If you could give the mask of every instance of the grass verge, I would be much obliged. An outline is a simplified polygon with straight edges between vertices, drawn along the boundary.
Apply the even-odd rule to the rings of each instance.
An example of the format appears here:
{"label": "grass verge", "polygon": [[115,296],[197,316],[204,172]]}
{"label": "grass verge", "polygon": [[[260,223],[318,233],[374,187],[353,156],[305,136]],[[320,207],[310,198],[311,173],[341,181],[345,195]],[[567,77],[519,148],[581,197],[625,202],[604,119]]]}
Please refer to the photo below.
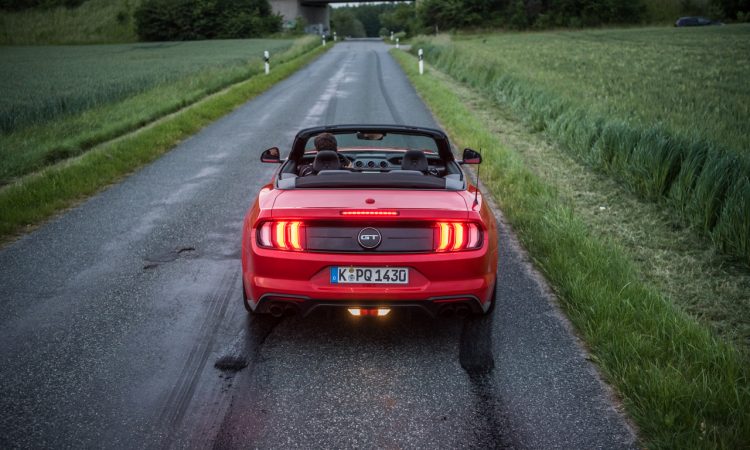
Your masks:
{"label": "grass verge", "polygon": [[87,196],[116,181],[135,169],[153,160],[170,149],[181,140],[266,90],[274,84],[286,78],[331,47],[319,47],[293,60],[276,66],[269,76],[257,75],[157,122],[149,127],[111,142],[103,144],[76,158],[70,159],[23,178],[17,182],[0,190],[0,239],[6,241],[15,234],[50,217],[57,212],[74,204]]}
{"label": "grass verge", "polygon": [[452,89],[429,72],[420,77],[416,71],[416,58],[402,52],[393,52],[421,95],[458,145],[484,149],[483,182],[491,191],[536,263],[554,287],[566,312],[589,346],[593,358],[607,379],[618,391],[628,412],[639,427],[645,444],[651,448],[741,448],[750,442],[750,371],[743,363],[743,356],[732,346],[717,339],[694,319],[678,309],[641,278],[623,248],[608,239],[594,236],[552,185],[536,175],[526,167],[520,156],[502,145],[496,135],[469,110]]}

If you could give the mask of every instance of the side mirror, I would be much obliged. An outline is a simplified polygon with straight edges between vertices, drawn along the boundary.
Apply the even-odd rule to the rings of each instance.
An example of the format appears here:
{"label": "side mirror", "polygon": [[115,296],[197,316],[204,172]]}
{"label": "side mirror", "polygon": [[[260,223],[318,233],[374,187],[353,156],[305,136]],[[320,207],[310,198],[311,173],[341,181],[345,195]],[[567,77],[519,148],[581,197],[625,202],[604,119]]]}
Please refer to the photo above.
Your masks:
{"label": "side mirror", "polygon": [[464,148],[461,164],[479,164],[483,161],[480,153],[474,150],[469,148]]}
{"label": "side mirror", "polygon": [[280,156],[280,152],[278,147],[273,147],[264,151],[261,155],[261,162],[266,163],[280,163],[281,161]]}

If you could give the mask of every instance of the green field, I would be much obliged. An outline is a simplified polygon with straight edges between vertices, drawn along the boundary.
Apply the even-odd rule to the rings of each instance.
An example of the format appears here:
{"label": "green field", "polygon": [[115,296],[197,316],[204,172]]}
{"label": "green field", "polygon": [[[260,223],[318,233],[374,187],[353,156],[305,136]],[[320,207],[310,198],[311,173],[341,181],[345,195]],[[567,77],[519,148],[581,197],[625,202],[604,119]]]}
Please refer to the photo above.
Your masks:
{"label": "green field", "polygon": [[721,249],[746,261],[750,260],[750,100],[750,25],[737,25],[696,29],[655,28],[593,31],[473,35],[451,39],[445,36],[419,41],[411,48],[424,47],[428,61],[501,103],[508,104],[534,128],[545,132],[561,145],[587,162],[611,175],[645,197],[671,204],[677,216],[710,237]]}
{"label": "green field", "polygon": [[62,115],[79,112],[94,106],[112,103],[139,92],[209,71],[219,75],[234,71],[238,73],[246,69],[247,61],[260,59],[265,49],[277,55],[291,46],[293,40],[259,39],[255,40],[229,40],[77,46],[14,46],[0,47],[0,130],[7,132],[26,126],[56,119]]}
{"label": "green field", "polygon": [[318,44],[314,39],[307,38],[299,41],[275,39],[207,41],[78,46],[24,46],[0,47],[0,170],[0,184],[5,184],[56,162],[81,153],[97,144],[138,128],[224,87],[262,71],[262,53],[269,49],[275,64],[308,50]]}

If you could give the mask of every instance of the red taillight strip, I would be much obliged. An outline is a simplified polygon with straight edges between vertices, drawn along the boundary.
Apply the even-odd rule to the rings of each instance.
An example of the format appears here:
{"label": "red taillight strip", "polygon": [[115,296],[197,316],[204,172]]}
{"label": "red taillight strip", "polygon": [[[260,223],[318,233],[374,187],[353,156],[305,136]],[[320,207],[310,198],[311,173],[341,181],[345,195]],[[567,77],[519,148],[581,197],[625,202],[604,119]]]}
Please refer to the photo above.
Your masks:
{"label": "red taillight strip", "polygon": [[467,248],[476,248],[480,246],[481,242],[481,234],[479,228],[476,224],[469,224],[469,235],[468,239]]}
{"label": "red taillight strip", "polygon": [[454,241],[451,250],[455,251],[459,250],[463,248],[465,243],[465,229],[466,225],[462,223],[453,223],[453,233]]}
{"label": "red taillight strip", "polygon": [[302,250],[301,242],[300,231],[301,222],[295,222],[290,223],[288,227],[289,235],[289,244],[293,250]]}
{"label": "red taillight strip", "polygon": [[303,233],[303,222],[299,221],[270,221],[262,224],[257,235],[258,243],[260,246],[273,248],[281,250],[290,250],[299,251],[304,250]]}
{"label": "red taillight strip", "polygon": [[434,249],[438,252],[467,250],[481,247],[481,230],[478,225],[472,223],[454,222],[437,222],[437,235]]}
{"label": "red taillight strip", "polygon": [[287,221],[280,221],[275,223],[274,230],[274,236],[273,243],[274,241],[274,246],[280,249],[287,249],[286,238],[286,227]]}
{"label": "red taillight strip", "polygon": [[398,211],[369,210],[346,210],[340,212],[341,215],[346,216],[397,216],[399,215]]}
{"label": "red taillight strip", "polygon": [[452,239],[451,233],[452,229],[449,223],[440,222],[438,223],[439,231],[439,241],[438,246],[436,250],[439,251],[446,251],[448,248]]}

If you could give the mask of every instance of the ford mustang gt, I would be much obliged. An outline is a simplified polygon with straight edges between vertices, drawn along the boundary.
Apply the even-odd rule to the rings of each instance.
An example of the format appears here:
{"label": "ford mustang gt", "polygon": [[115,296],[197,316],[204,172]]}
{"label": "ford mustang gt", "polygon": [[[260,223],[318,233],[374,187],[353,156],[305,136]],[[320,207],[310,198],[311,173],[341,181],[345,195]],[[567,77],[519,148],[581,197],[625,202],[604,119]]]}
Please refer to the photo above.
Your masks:
{"label": "ford mustang gt", "polygon": [[[245,308],[252,313],[279,316],[292,313],[307,314],[316,308],[345,308],[354,316],[385,316],[394,308],[418,308],[434,316],[481,314],[490,312],[494,306],[498,251],[496,224],[492,212],[461,166],[481,163],[481,154],[466,148],[460,161],[455,158],[446,134],[439,130],[412,126],[338,125],[304,129],[296,135],[287,158],[282,160],[279,148],[274,147],[262,152],[261,161],[278,165],[271,182],[263,187],[245,217],[242,240],[242,277]],[[315,138],[325,133],[332,135],[335,146],[316,150]]]}

